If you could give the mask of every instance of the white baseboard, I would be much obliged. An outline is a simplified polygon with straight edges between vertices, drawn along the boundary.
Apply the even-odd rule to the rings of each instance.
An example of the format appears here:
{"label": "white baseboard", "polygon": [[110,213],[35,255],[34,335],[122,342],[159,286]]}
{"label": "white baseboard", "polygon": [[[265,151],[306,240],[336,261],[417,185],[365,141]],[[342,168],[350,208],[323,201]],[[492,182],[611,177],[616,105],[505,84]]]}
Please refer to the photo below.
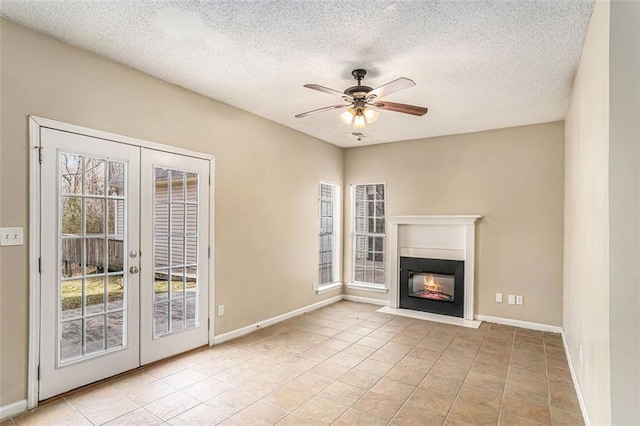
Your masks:
{"label": "white baseboard", "polygon": [[343,300],[344,300],[361,303],[365,303],[383,306],[387,306],[389,305],[389,301],[387,300],[371,298],[364,297],[345,294],[343,294]]}
{"label": "white baseboard", "polygon": [[16,415],[26,411],[27,407],[27,400],[25,399],[6,405],[0,406],[0,421]]}
{"label": "white baseboard", "polygon": [[579,403],[581,409],[584,422],[586,426],[590,426],[591,424],[587,411],[586,406],[582,392],[577,378],[572,360],[566,339],[564,331],[562,331],[562,337],[564,348],[568,363],[572,379]]}
{"label": "white baseboard", "polygon": [[342,300],[343,295],[338,295],[310,305],[267,319],[232,331],[215,336],[213,344],[219,344],[242,336],[250,333],[258,329],[266,327],[291,318],[315,310]]}
{"label": "white baseboard", "polygon": [[563,330],[562,327],[558,326],[551,325],[505,318],[481,315],[475,315],[475,319],[492,323],[511,326],[528,329],[547,332],[551,332],[561,334]]}

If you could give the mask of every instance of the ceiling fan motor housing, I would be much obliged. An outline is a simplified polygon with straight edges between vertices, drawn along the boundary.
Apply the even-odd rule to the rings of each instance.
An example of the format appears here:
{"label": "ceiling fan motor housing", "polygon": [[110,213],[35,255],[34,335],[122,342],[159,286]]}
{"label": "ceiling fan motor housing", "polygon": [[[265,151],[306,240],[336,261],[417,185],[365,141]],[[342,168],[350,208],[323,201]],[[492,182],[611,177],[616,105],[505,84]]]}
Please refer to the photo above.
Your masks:
{"label": "ceiling fan motor housing", "polygon": [[365,98],[366,94],[374,89],[370,87],[358,85],[359,86],[354,86],[346,89],[344,92],[345,94],[357,99]]}
{"label": "ceiling fan motor housing", "polygon": [[362,79],[366,76],[366,69],[357,69],[352,71],[353,78],[358,81],[358,85],[348,88],[343,92],[347,95],[355,99],[364,99],[367,93],[373,90],[373,88],[366,86],[360,84]]}

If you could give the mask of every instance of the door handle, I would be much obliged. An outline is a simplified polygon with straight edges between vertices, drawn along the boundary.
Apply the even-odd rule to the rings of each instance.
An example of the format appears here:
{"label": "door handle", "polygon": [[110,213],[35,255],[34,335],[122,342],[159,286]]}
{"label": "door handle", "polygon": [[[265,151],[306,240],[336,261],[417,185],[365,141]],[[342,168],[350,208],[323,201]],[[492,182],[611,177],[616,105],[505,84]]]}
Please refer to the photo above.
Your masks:
{"label": "door handle", "polygon": [[136,266],[132,266],[129,268],[129,272],[132,274],[137,274],[139,272],[139,268]]}

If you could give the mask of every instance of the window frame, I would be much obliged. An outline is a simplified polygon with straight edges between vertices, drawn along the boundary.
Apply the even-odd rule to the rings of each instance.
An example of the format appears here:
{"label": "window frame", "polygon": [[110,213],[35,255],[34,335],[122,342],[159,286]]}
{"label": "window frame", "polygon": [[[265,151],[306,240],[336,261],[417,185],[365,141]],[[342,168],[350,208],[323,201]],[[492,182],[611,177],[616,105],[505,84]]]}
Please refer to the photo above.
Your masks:
{"label": "window frame", "polygon": [[[342,287],[341,239],[342,237],[341,228],[341,189],[338,183],[326,180],[319,180],[317,187],[317,201],[318,213],[317,218],[318,222],[317,229],[317,236],[316,281],[314,284],[314,289],[317,294],[322,294],[335,289]],[[331,282],[322,284],[320,282],[320,268],[321,264],[320,253],[320,237],[324,235],[333,235],[333,255],[331,260],[333,267],[333,278]],[[330,234],[322,233],[321,220],[321,193],[322,185],[330,185],[333,189],[333,232]]]}
{"label": "window frame", "polygon": [[[387,185],[383,182],[372,182],[368,183],[359,183],[351,185],[351,274],[351,279],[347,286],[352,289],[361,290],[384,293],[388,293],[387,278],[387,215]],[[372,186],[375,185],[383,185],[384,189],[384,213],[385,233],[358,233],[356,223],[358,217],[356,211],[356,190],[358,186]],[[372,282],[358,281],[355,279],[356,257],[357,253],[356,246],[357,236],[372,237],[381,237],[383,240],[383,246],[382,251],[383,255],[384,275],[384,283],[382,284]]]}

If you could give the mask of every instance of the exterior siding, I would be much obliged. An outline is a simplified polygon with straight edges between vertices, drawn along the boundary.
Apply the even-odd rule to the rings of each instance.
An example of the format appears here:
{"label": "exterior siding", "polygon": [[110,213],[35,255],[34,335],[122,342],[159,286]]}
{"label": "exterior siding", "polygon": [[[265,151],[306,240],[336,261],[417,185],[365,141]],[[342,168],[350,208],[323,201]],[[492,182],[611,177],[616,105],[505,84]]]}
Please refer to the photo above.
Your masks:
{"label": "exterior siding", "polygon": [[[172,223],[178,223],[182,221],[183,214],[181,205],[173,205],[180,208],[172,208],[170,213],[168,209],[155,209],[154,225],[156,230],[167,230],[169,226],[169,214],[170,214]],[[166,238],[156,238],[154,250],[155,260],[155,265],[168,265],[169,248]],[[197,264],[197,244],[187,244],[186,257],[186,264]],[[196,208],[192,208],[186,207],[186,217],[187,229],[190,230],[192,226],[196,224],[198,220]],[[187,181],[187,200],[196,200],[198,187],[196,179]],[[166,181],[161,181],[156,183],[156,199],[168,199],[167,188]],[[182,258],[182,243],[173,242],[170,246],[173,259]],[[182,182],[172,185],[172,190],[171,194],[174,199],[182,199]],[[173,234],[183,235],[182,225],[172,227]]]}

